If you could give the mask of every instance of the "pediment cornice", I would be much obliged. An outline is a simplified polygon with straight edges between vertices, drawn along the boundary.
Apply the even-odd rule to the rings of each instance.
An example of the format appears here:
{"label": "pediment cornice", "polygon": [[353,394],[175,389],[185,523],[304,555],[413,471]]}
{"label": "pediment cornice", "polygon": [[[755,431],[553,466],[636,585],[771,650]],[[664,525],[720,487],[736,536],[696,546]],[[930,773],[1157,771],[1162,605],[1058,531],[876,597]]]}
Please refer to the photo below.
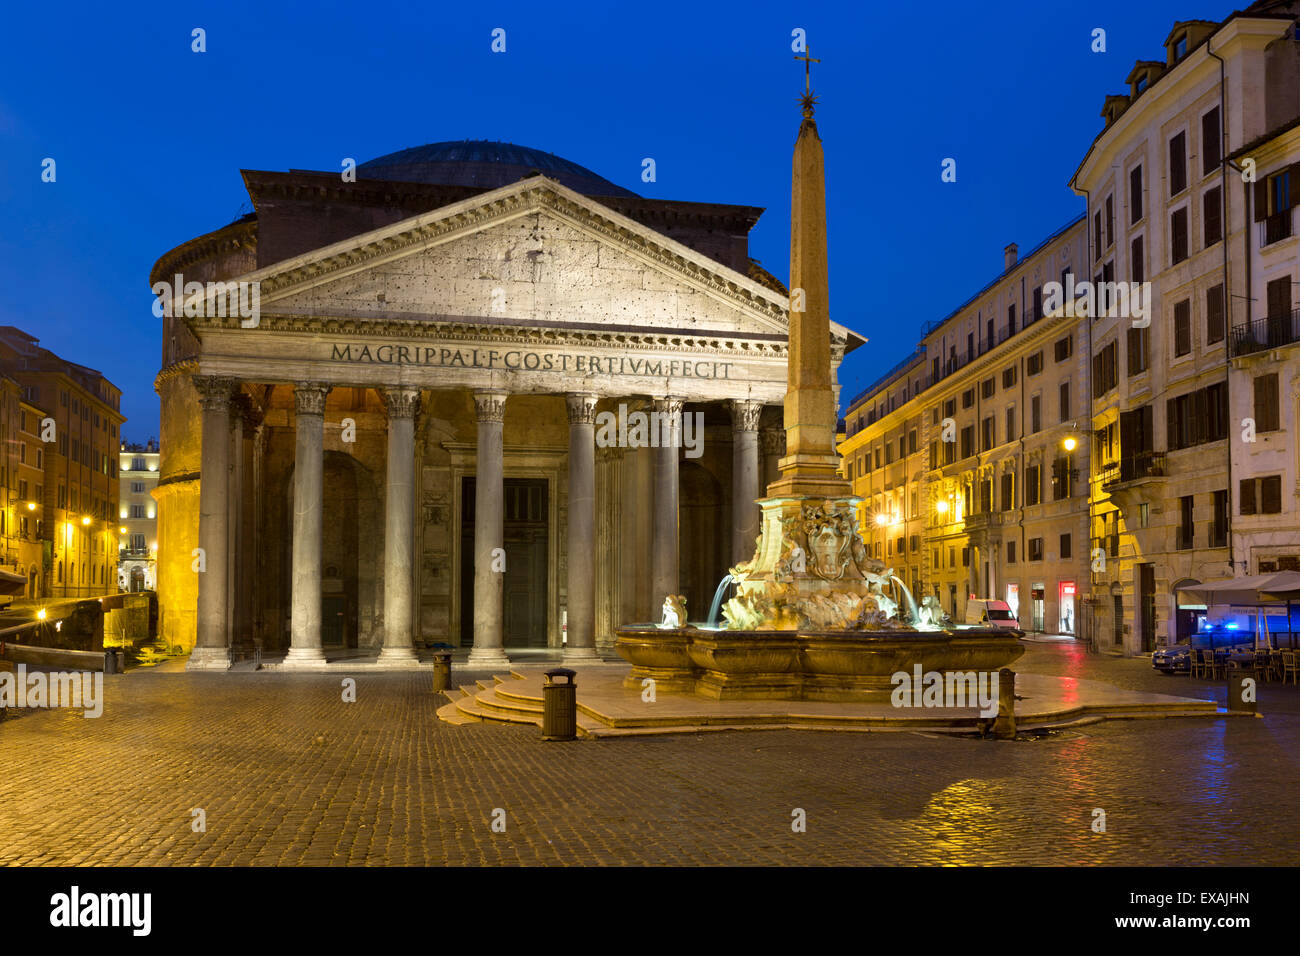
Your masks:
{"label": "pediment cornice", "polygon": [[264,311],[274,311],[274,302],[302,289],[365,269],[535,211],[546,211],[583,231],[659,265],[663,269],[760,319],[775,333],[788,331],[787,298],[695,251],[546,178],[537,176],[285,261],[239,278],[245,281],[259,281]]}

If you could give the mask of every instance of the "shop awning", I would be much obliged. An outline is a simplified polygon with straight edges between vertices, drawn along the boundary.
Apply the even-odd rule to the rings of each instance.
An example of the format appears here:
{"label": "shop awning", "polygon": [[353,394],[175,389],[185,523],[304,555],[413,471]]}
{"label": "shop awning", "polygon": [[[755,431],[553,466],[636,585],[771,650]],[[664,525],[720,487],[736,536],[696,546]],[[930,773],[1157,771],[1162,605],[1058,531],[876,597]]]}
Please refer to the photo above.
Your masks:
{"label": "shop awning", "polygon": [[1207,604],[1231,604],[1246,605],[1281,604],[1291,600],[1300,600],[1300,572],[1285,571],[1266,574],[1209,581],[1196,585],[1177,589],[1183,593],[1195,595],[1204,599]]}

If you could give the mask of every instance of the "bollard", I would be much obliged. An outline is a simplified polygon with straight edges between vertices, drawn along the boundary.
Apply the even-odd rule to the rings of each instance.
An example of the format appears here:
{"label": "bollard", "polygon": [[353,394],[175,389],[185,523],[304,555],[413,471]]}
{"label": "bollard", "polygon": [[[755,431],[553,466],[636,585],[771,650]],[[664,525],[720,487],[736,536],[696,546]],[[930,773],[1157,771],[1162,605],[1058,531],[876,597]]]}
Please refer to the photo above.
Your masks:
{"label": "bollard", "polygon": [[1016,725],[1014,709],[1015,695],[1015,673],[1006,667],[999,671],[999,690],[998,713],[992,727],[993,735],[999,739],[1014,739],[1016,735]]}
{"label": "bollard", "polygon": [[1227,680],[1227,709],[1232,712],[1256,713],[1257,709],[1256,693],[1257,683],[1253,676],[1237,673],[1230,673]]}
{"label": "bollard", "polygon": [[433,688],[435,692],[448,690],[451,686],[451,672],[452,654],[450,650],[437,650],[434,655]]}
{"label": "bollard", "polygon": [[[572,740],[576,738],[576,687],[574,683],[575,671],[567,668],[557,668],[546,672],[543,690],[543,717],[542,734],[543,740]],[[567,683],[558,683],[560,677],[567,678]]]}
{"label": "bollard", "polygon": [[254,670],[258,670],[262,669],[261,658],[261,646],[260,643],[254,646]]}

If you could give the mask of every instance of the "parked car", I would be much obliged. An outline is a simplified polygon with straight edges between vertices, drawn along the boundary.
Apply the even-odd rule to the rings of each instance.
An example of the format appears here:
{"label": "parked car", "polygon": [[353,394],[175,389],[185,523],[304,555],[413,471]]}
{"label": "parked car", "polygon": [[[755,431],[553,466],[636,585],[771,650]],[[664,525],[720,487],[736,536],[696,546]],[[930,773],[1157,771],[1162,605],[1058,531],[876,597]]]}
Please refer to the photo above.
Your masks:
{"label": "parked car", "polygon": [[973,599],[966,602],[965,623],[971,625],[990,627],[1006,630],[1020,630],[1020,625],[1014,613],[1006,602],[992,599]]}

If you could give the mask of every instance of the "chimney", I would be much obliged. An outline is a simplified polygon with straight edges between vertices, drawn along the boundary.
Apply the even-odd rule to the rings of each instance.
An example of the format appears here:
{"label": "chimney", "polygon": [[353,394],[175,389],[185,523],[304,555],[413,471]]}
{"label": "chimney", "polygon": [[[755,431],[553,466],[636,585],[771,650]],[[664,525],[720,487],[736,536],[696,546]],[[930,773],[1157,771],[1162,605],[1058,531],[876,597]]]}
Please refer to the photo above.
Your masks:
{"label": "chimney", "polygon": [[1009,271],[1017,264],[1018,258],[1018,248],[1017,244],[1013,242],[1005,247],[1004,253],[1005,271]]}

